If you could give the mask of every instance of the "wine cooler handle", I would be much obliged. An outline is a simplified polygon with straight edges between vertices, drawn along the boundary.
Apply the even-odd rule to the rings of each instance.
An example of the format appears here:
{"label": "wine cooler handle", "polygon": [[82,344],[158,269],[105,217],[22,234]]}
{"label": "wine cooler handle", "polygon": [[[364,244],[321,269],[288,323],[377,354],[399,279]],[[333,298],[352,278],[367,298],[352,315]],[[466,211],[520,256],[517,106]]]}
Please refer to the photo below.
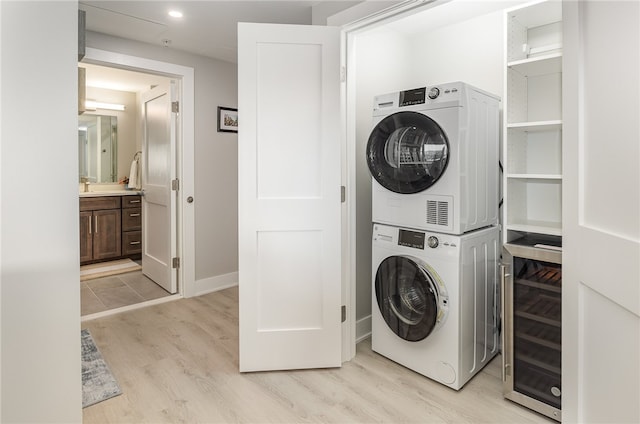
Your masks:
{"label": "wine cooler handle", "polygon": [[510,365],[510,354],[511,346],[509,345],[511,337],[507,334],[511,326],[507,325],[507,310],[506,303],[507,299],[505,295],[506,287],[506,280],[509,275],[507,273],[507,266],[500,262],[500,280],[501,302],[501,317],[502,321],[501,326],[503,368],[502,372],[503,382],[506,382],[507,378],[507,369],[511,374]]}

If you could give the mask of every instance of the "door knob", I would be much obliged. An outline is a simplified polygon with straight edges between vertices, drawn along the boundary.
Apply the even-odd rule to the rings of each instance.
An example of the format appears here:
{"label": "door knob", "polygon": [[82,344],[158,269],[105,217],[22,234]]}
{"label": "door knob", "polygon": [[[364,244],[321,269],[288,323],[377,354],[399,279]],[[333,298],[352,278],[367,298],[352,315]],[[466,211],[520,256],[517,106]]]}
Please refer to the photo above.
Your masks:
{"label": "door knob", "polygon": [[194,199],[192,196],[187,197],[187,203],[193,203]]}

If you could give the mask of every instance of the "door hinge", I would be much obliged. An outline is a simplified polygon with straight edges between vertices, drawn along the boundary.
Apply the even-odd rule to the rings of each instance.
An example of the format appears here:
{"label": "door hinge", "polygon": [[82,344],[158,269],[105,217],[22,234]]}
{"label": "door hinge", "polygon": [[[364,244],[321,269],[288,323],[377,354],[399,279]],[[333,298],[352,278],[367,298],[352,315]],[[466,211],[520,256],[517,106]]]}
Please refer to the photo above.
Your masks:
{"label": "door hinge", "polygon": [[345,186],[341,186],[341,203],[345,203],[346,201],[346,188]]}
{"label": "door hinge", "polygon": [[179,102],[177,101],[173,101],[171,104],[172,113],[179,113]]}
{"label": "door hinge", "polygon": [[172,259],[172,268],[176,269],[180,267],[180,259],[179,257],[175,257],[173,258]]}
{"label": "door hinge", "polygon": [[171,182],[171,189],[174,191],[178,191],[179,189],[179,179],[173,179]]}
{"label": "door hinge", "polygon": [[340,71],[340,81],[342,82],[346,82],[346,68],[345,66],[341,66]]}
{"label": "door hinge", "polygon": [[341,308],[341,321],[342,323],[346,321],[346,305],[342,305]]}

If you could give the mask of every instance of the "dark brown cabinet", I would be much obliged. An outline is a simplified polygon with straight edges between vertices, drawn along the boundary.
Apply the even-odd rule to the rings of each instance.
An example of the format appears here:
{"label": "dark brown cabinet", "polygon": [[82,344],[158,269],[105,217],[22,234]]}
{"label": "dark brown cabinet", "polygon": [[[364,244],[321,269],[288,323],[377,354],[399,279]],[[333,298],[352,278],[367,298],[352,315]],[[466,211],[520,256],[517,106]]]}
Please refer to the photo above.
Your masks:
{"label": "dark brown cabinet", "polygon": [[80,262],[83,263],[93,260],[93,245],[92,228],[93,215],[92,211],[80,211]]}
{"label": "dark brown cabinet", "polygon": [[122,256],[129,256],[141,254],[142,250],[142,219],[141,196],[125,196],[122,200]]}
{"label": "dark brown cabinet", "polygon": [[108,197],[80,198],[80,262],[83,263],[120,257],[122,252],[121,245],[121,208],[120,197],[114,196],[106,196]]}
{"label": "dark brown cabinet", "polygon": [[127,195],[123,196],[110,196],[84,197],[80,198],[80,260],[81,264],[101,261],[124,257],[140,257],[142,250],[142,199],[140,195]]}

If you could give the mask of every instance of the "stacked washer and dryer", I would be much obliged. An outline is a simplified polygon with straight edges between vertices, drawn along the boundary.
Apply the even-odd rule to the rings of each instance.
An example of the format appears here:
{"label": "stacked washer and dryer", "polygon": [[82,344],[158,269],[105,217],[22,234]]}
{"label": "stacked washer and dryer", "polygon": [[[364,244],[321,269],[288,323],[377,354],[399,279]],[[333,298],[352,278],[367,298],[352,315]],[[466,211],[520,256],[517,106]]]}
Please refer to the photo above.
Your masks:
{"label": "stacked washer and dryer", "polygon": [[499,303],[497,277],[499,253],[498,207],[499,185],[499,98],[462,82],[455,82],[376,96],[374,100],[373,127],[367,146],[367,162],[372,175],[373,267],[372,314],[372,349],[398,363],[454,389],[458,390],[493,358],[499,350]]}

